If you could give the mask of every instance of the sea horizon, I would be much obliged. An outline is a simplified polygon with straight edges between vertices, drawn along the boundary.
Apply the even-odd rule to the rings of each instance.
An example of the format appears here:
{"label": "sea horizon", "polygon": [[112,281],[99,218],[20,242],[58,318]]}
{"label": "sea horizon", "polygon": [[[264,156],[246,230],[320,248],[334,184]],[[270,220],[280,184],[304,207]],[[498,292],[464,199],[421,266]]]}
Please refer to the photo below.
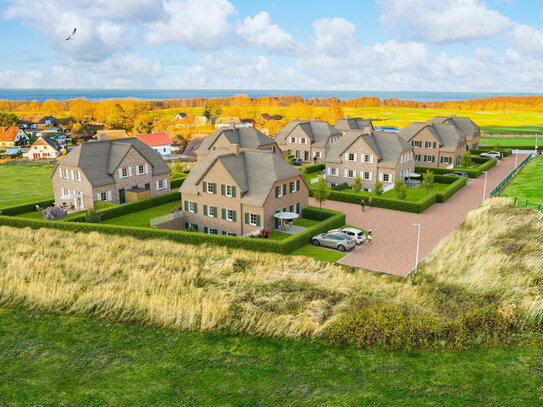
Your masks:
{"label": "sea horizon", "polygon": [[93,101],[112,99],[123,99],[130,98],[144,100],[156,100],[231,97],[242,93],[252,98],[261,97],[297,96],[304,98],[328,98],[335,97],[341,100],[352,99],[363,97],[377,97],[381,99],[396,98],[400,100],[409,100],[419,102],[463,101],[472,99],[505,96],[543,96],[543,93],[529,92],[482,92],[442,91],[382,91],[354,90],[350,91],[340,90],[312,90],[264,89],[75,89],[39,88],[32,89],[24,88],[1,88],[0,93],[0,100],[21,101],[33,101],[42,102],[50,100],[64,101],[77,98],[83,98]]}

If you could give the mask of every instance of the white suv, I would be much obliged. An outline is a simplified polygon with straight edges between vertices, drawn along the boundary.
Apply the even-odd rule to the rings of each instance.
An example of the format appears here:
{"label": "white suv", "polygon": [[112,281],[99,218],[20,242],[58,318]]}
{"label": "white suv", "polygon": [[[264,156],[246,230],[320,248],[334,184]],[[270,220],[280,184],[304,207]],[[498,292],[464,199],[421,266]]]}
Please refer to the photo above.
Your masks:
{"label": "white suv", "polygon": [[478,155],[478,157],[487,158],[492,158],[498,160],[501,158],[501,154],[498,152],[486,152]]}
{"label": "white suv", "polygon": [[364,232],[358,229],[352,228],[344,228],[342,229],[334,229],[327,232],[330,233],[340,233],[345,234],[351,237],[355,240],[358,245],[366,240],[366,236]]}

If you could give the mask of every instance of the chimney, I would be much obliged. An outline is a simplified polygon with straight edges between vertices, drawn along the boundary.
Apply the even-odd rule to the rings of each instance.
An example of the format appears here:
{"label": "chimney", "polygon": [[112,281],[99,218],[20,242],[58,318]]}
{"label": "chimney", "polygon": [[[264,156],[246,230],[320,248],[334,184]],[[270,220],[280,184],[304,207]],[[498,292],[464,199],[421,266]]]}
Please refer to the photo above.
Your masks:
{"label": "chimney", "polygon": [[315,117],[311,117],[311,121],[316,121],[316,118]]}
{"label": "chimney", "polygon": [[363,133],[366,133],[371,134],[372,132],[372,127],[368,126],[365,126],[363,129]]}
{"label": "chimney", "polygon": [[106,139],[106,134],[104,133],[98,133],[96,136],[97,141],[105,141]]}
{"label": "chimney", "polygon": [[427,122],[427,124],[432,125],[433,123],[431,119],[428,119]]}
{"label": "chimney", "polygon": [[345,118],[346,119],[350,119],[350,115],[346,115]]}
{"label": "chimney", "polygon": [[233,144],[232,147],[233,152],[236,157],[239,157],[240,149],[240,148],[239,144]]}

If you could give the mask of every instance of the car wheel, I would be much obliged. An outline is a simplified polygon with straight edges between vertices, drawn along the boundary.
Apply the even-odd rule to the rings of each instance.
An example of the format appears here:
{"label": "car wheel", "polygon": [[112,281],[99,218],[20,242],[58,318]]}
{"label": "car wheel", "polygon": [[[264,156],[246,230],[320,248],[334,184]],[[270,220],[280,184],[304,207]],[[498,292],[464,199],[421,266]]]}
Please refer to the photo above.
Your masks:
{"label": "car wheel", "polygon": [[338,245],[337,249],[341,252],[345,252],[346,249],[345,248],[343,245]]}
{"label": "car wheel", "polygon": [[315,239],[315,240],[312,241],[312,244],[317,247],[320,246],[320,242],[319,241]]}

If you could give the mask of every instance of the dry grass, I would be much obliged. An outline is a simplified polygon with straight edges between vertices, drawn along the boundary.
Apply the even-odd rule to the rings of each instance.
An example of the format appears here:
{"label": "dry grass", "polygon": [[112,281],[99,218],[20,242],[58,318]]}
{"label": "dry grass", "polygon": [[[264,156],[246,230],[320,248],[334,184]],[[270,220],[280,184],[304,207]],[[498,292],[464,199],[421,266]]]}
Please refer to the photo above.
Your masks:
{"label": "dry grass", "polygon": [[204,246],[191,246],[165,241],[142,241],[131,238],[106,236],[97,233],[77,234],[51,230],[36,230],[0,227],[0,305],[77,315],[91,315],[114,320],[194,331],[224,330],[262,335],[321,337],[332,323],[362,304],[388,303],[431,314],[445,319],[488,302],[500,307],[513,304],[541,317],[543,309],[542,290],[543,272],[542,247],[543,227],[540,215],[532,211],[506,208],[504,200],[497,199],[470,213],[464,225],[443,241],[427,260],[421,276],[413,281],[344,267],[311,259]]}

